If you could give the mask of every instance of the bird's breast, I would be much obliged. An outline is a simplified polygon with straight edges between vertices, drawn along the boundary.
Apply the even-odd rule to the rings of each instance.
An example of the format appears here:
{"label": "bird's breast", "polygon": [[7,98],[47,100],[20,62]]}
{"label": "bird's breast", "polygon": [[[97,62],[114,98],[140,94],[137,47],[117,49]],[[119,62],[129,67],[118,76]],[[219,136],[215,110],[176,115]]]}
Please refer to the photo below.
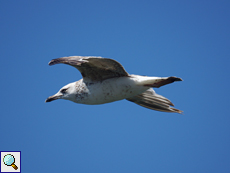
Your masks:
{"label": "bird's breast", "polygon": [[121,77],[117,78],[114,78],[105,80],[101,82],[86,84],[83,82],[79,91],[76,95],[76,100],[75,102],[84,104],[88,104],[92,105],[97,104],[102,104],[111,102],[128,98],[141,93],[145,91],[147,88],[136,85],[135,81],[131,78],[127,77]]}

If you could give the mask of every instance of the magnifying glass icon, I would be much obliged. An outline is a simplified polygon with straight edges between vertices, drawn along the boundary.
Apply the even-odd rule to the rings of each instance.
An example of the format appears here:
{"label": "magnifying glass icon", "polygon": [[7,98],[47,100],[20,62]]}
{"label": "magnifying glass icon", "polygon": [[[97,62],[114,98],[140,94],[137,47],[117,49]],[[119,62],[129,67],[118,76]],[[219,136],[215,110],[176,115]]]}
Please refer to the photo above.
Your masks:
{"label": "magnifying glass icon", "polygon": [[15,163],[15,159],[13,155],[9,154],[8,154],[4,156],[3,160],[4,164],[8,166],[12,166],[16,171],[18,168],[14,163]]}

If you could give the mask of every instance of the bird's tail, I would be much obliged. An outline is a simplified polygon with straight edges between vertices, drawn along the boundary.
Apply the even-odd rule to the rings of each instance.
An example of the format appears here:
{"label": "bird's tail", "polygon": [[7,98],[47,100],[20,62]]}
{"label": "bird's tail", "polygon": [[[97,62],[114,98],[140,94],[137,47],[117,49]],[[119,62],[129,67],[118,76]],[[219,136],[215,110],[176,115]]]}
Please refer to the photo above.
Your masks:
{"label": "bird's tail", "polygon": [[171,101],[164,97],[155,93],[155,91],[151,88],[150,88],[143,93],[130,98],[127,98],[127,100],[135,103],[141,106],[154,110],[166,112],[182,113],[183,111],[180,110],[172,107],[170,106],[174,106]]}
{"label": "bird's tail", "polygon": [[174,83],[172,82],[178,81],[182,81],[182,79],[177,77],[153,77],[139,76],[138,79],[139,77],[138,85],[146,86],[149,87],[153,87],[158,88],[167,84]]}

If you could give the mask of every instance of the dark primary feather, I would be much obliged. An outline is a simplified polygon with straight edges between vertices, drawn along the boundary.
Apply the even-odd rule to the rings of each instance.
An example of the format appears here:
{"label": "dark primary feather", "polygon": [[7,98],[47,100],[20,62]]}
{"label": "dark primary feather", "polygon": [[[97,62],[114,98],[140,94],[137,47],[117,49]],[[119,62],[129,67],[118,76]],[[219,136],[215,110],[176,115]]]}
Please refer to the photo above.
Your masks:
{"label": "dark primary feather", "polygon": [[141,106],[154,110],[166,112],[171,112],[182,113],[183,111],[177,109],[170,106],[174,106],[171,101],[166,98],[162,96],[157,94],[150,88],[151,89],[149,89],[143,93],[133,97],[125,99],[127,100],[135,103]]}
{"label": "dark primary feather", "polygon": [[54,59],[49,62],[49,65],[53,65],[62,63],[70,65],[76,68],[80,71],[82,75],[84,80],[95,81],[101,81],[107,79],[116,77],[129,76],[129,75],[125,70],[121,64],[116,61],[112,59],[99,57],[90,57],[76,56],[72,56],[70,57],[65,57]]}

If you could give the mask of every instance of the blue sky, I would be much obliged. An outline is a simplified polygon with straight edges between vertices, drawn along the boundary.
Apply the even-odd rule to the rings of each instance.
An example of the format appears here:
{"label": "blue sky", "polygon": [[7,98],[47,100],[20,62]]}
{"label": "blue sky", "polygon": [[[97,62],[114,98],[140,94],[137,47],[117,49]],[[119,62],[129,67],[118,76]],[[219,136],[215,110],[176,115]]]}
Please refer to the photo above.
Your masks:
{"label": "blue sky", "polygon": [[[22,151],[22,169],[24,173],[56,172],[107,173],[128,173],[156,172],[163,173],[180,173],[227,172],[230,168],[230,131],[229,98],[230,26],[229,20],[230,12],[230,2],[222,0],[216,1],[205,1],[201,0],[189,1],[139,1],[135,0],[101,1],[88,0],[84,1],[20,1],[0,1],[0,24],[1,100],[0,151]],[[114,59],[120,62],[130,74],[135,74],[153,76],[179,76],[185,81],[174,83],[155,90],[157,93],[169,98],[175,105],[175,107],[184,111],[184,115],[159,112],[144,108],[125,100],[108,104],[93,106],[77,104],[64,100],[60,100],[49,103],[44,102],[47,97],[56,93],[62,86],[80,79],[82,75],[75,69],[66,65],[47,66],[51,59],[72,55],[91,56],[101,56]]]}

